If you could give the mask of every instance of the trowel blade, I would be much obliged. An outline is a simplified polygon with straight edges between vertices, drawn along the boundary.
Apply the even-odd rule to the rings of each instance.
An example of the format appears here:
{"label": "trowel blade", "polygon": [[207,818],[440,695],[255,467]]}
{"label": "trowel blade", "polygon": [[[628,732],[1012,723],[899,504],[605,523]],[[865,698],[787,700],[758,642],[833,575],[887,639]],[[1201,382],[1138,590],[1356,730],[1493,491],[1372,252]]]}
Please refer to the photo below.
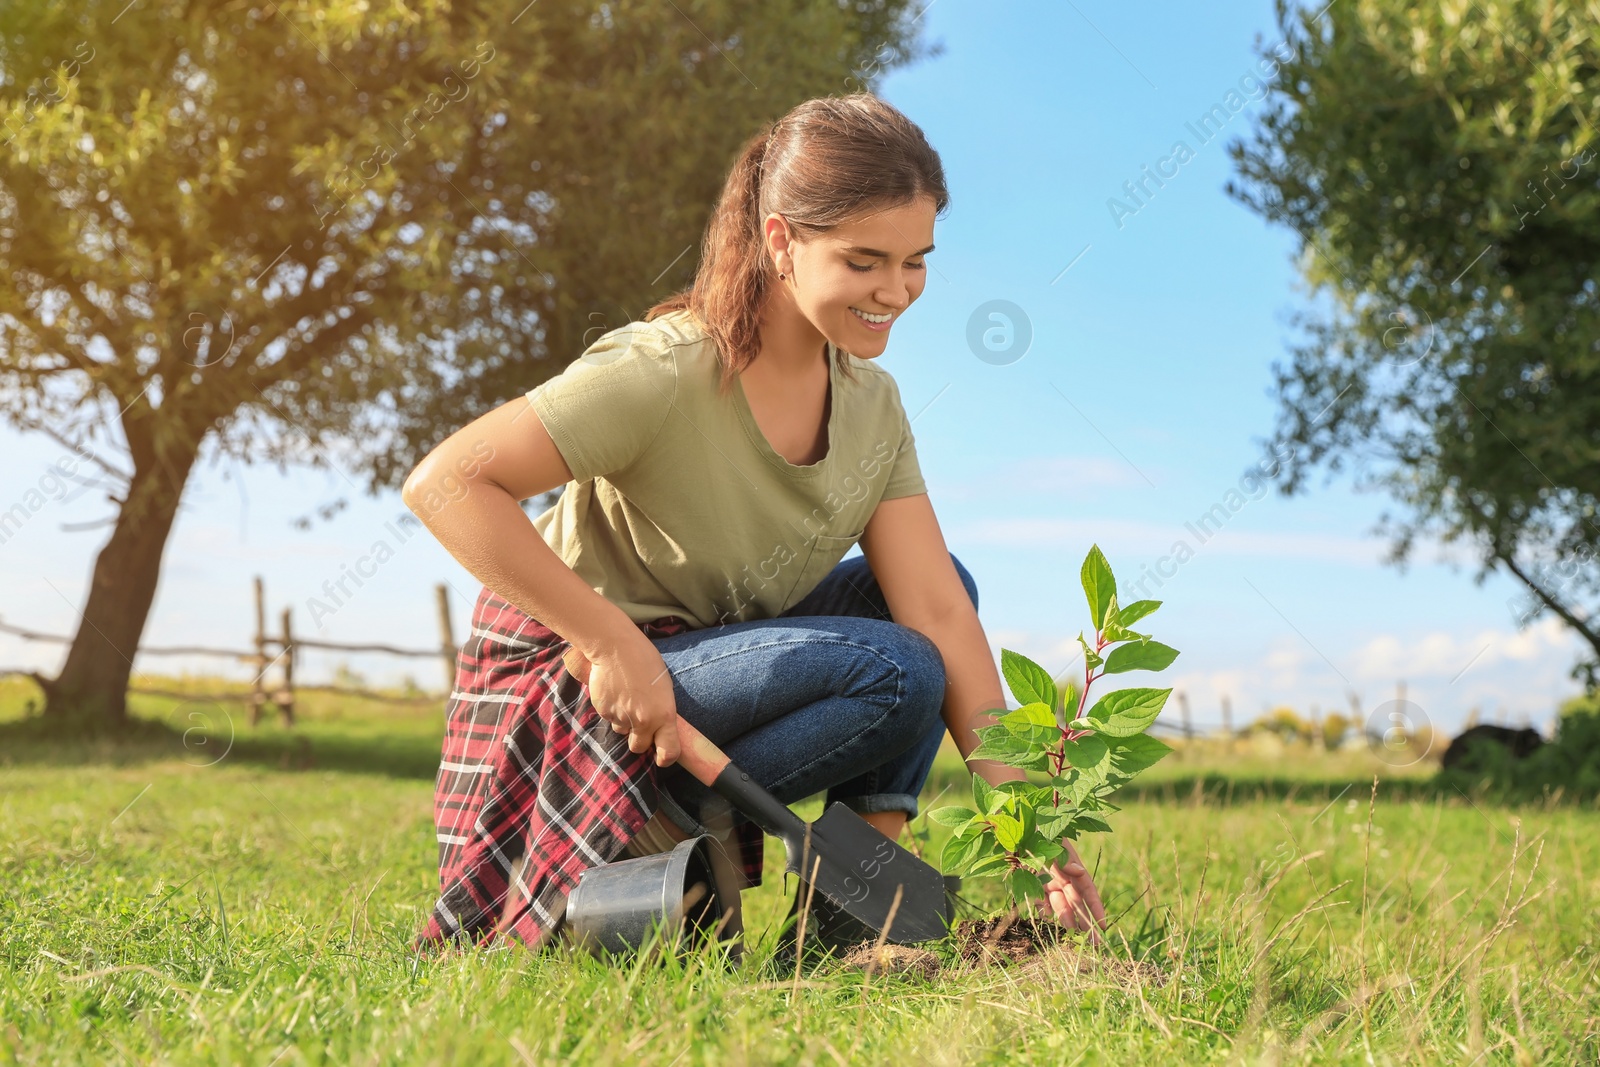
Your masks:
{"label": "trowel blade", "polygon": [[[814,823],[810,824],[799,854],[790,846],[787,867],[840,909],[877,932],[887,931],[886,942],[907,945],[942,938],[948,934],[948,917],[943,874],[885,836],[844,804],[836,802]],[[894,904],[899,889],[899,904]]]}

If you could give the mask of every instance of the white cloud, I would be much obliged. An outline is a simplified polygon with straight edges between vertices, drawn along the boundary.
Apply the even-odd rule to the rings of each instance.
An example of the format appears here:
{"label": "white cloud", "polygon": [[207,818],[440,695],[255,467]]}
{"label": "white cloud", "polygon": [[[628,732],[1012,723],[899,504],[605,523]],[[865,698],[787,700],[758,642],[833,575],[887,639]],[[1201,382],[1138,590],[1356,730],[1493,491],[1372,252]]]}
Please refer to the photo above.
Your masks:
{"label": "white cloud", "polygon": [[[1567,673],[1577,654],[1587,648],[1556,619],[1544,618],[1525,630],[1429,631],[1416,634],[1383,633],[1368,637],[1352,650],[1323,647],[1333,664],[1295,635],[1276,636],[1264,651],[1218,661],[1198,662],[1189,654],[1179,661],[1189,669],[1170,671],[1140,683],[1121,676],[1097,683],[1096,692],[1131,684],[1154,684],[1188,696],[1194,722],[1205,727],[1220,723],[1223,697],[1231,702],[1235,726],[1253,721],[1265,707],[1287,705],[1304,714],[1310,711],[1350,713],[1352,694],[1366,715],[1398,696],[1398,685],[1404,682],[1406,696],[1434,726],[1453,734],[1474,710],[1482,721],[1532,725],[1547,730],[1558,704],[1579,690]],[[1079,655],[1075,640],[1011,629],[991,634],[997,659],[1001,645],[1026,654],[1059,675]],[[1180,713],[1176,695],[1162,717],[1176,724]]]}
{"label": "white cloud", "polygon": [[1391,679],[1404,676],[1462,681],[1476,672],[1481,673],[1507,663],[1529,664],[1548,661],[1569,662],[1575,650],[1575,637],[1557,617],[1545,616],[1521,631],[1484,629],[1472,634],[1433,631],[1410,639],[1390,634],[1376,635],[1355,650],[1353,667],[1357,677]]}

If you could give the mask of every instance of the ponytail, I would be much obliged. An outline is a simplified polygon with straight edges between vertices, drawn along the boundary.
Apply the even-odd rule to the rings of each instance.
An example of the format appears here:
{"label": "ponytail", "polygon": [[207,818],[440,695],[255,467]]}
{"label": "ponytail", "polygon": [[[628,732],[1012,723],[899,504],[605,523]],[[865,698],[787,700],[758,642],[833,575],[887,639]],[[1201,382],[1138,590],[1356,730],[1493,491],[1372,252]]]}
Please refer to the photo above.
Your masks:
{"label": "ponytail", "polygon": [[[763,221],[770,213],[781,213],[798,239],[808,239],[873,211],[931,196],[939,214],[950,202],[939,158],[916,125],[891,105],[866,92],[841,97],[816,98],[800,104],[766,130],[751,136],[740,148],[702,237],[700,262],[692,286],[651,307],[644,320],[688,308],[714,342],[721,361],[720,395],[759,353],[759,317],[778,275],[766,255]],[[837,364],[844,377],[854,380],[847,352],[837,349]]]}

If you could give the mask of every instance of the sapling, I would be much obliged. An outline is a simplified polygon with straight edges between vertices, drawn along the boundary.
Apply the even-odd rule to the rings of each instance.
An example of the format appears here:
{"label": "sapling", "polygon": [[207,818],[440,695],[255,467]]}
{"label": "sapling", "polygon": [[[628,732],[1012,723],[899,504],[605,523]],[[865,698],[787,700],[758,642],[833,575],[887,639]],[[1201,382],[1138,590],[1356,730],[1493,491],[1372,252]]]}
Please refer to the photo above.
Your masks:
{"label": "sapling", "polygon": [[1034,773],[1029,780],[992,786],[976,773],[972,777],[973,807],[941,807],[931,812],[929,818],[955,830],[941,856],[946,873],[968,876],[1002,875],[1013,905],[1042,895],[1040,876],[1066,851],[1061,839],[1076,841],[1084,832],[1111,832],[1105,816],[1120,809],[1107,796],[1169,753],[1170,747],[1145,732],[1164,706],[1171,689],[1127,688],[1109,692],[1089,706],[1090,689],[1101,676],[1138,670],[1161,671],[1172,663],[1178,651],[1129,628],[1156,610],[1162,602],[1145,599],[1119,606],[1113,572],[1097,544],[1084,559],[1080,573],[1093,624],[1093,640],[1077,635],[1085,657],[1082,687],[1069,682],[1059,690],[1049,673],[1024,655],[1002,648],[1001,671],[1019,708],[999,715],[995,724],[977,729],[981,743],[966,759],[993,760]]}

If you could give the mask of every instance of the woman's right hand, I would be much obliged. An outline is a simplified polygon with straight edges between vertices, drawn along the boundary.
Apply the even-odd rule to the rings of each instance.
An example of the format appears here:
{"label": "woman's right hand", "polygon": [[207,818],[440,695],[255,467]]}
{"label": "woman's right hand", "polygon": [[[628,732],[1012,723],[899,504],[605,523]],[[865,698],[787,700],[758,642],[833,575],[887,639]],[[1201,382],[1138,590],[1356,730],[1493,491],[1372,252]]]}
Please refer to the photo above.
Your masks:
{"label": "woman's right hand", "polygon": [[588,686],[591,702],[600,716],[610,723],[614,732],[627,734],[630,752],[643,753],[654,747],[656,765],[663,768],[676,762],[680,755],[675,696],[665,661],[650,640],[637,632],[606,651],[597,653],[592,661],[574,646],[563,655],[570,673]]}

